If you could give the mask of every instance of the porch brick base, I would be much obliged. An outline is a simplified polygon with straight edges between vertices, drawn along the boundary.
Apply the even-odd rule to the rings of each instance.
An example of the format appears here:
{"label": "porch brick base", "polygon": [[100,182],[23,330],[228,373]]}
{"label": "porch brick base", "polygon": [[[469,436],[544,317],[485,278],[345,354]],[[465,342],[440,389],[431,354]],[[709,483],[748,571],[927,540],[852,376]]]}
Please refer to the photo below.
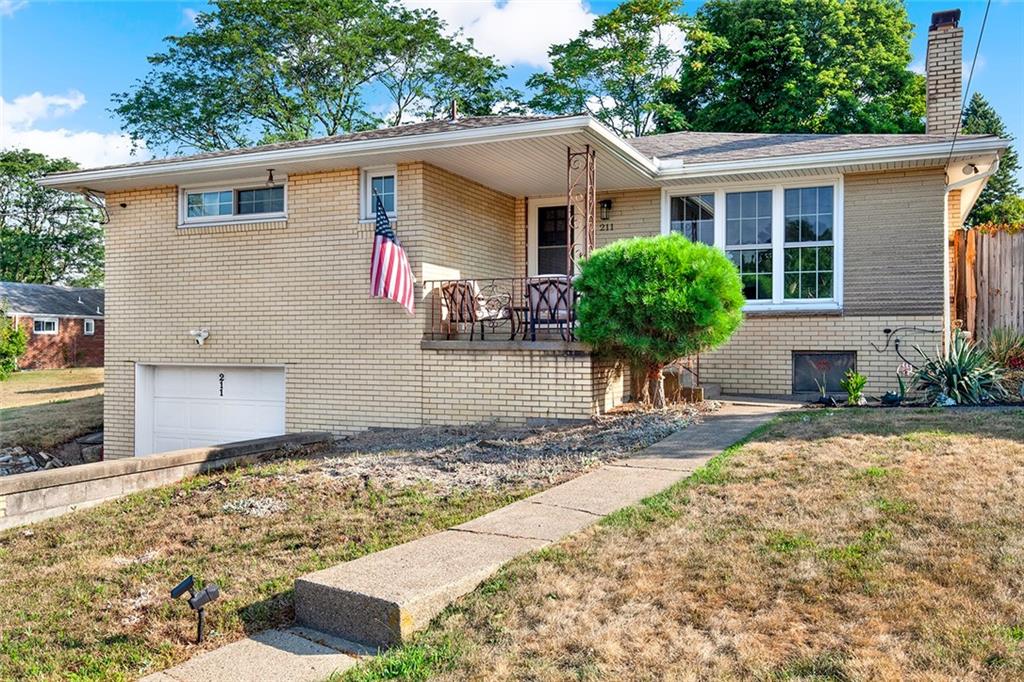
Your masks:
{"label": "porch brick base", "polygon": [[608,410],[623,402],[628,395],[628,376],[619,364],[594,357],[586,351],[524,350],[431,350],[424,350],[423,379],[423,422],[430,425],[465,424],[490,420],[515,424],[544,420],[585,419]]}

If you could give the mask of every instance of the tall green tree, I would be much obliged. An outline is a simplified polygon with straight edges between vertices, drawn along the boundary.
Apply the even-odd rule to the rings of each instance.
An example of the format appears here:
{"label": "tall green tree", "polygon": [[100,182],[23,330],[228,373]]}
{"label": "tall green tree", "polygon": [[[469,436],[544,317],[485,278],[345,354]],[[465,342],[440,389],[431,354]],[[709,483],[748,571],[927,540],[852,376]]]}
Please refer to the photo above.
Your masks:
{"label": "tall green tree", "polygon": [[[114,94],[113,100],[124,129],[147,146],[174,151],[187,149],[216,150],[262,143],[344,133],[447,110],[449,102],[438,98],[461,98],[462,110],[481,110],[516,95],[499,86],[506,72],[493,58],[478,53],[470,41],[446,34],[447,27],[432,10],[410,10],[392,0],[215,0],[210,11],[198,14],[194,28],[184,35],[168,37],[166,51],[150,56],[151,71],[129,91]],[[366,104],[368,92],[387,93],[392,99],[390,110],[381,115]]]}
{"label": "tall green tree", "polygon": [[912,26],[901,0],[708,0],[696,13],[687,36],[688,46],[678,87],[666,93],[665,99],[679,114],[662,118],[663,130],[687,129],[704,131],[838,133],[885,133],[922,132],[925,105],[923,77],[910,71]]}
{"label": "tall green tree", "polygon": [[[970,227],[984,224],[1019,225],[1024,222],[1024,200],[1021,196],[1022,188],[1017,174],[1020,169],[1019,159],[1015,149],[1010,145],[1002,155],[998,171],[990,177],[965,222]],[[1013,139],[999,115],[987,100],[979,93],[975,93],[964,110],[961,128],[961,134],[981,134],[994,135],[1004,139]]]}
{"label": "tall green tree", "polygon": [[674,120],[677,114],[675,104],[663,100],[663,96],[677,89],[683,42],[684,21],[681,13],[682,0],[627,0],[610,12],[595,19],[592,28],[585,30],[574,40],[550,47],[552,71],[531,75],[526,84],[538,92],[529,102],[529,106],[537,110],[556,114],[589,112],[625,138],[653,133],[658,119]]}
{"label": "tall green tree", "polygon": [[77,164],[66,159],[54,159],[26,150],[0,151],[0,280],[31,283],[95,286],[103,282],[104,248],[101,220],[102,212],[78,195],[42,187],[35,181],[44,174],[77,169]]}

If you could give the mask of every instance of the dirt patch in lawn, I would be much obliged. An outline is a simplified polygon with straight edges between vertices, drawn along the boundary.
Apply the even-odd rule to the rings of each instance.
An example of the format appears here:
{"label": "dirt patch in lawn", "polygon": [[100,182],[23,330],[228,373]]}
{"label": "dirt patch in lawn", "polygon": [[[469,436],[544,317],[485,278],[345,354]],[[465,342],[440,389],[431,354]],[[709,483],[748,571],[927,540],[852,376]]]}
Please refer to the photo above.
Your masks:
{"label": "dirt patch in lawn", "polygon": [[[691,407],[672,412],[643,414],[627,410],[586,424],[544,429],[512,429],[490,426],[365,434],[342,441],[328,459],[283,460],[202,476],[25,528],[0,533],[0,679],[129,679],[163,668],[256,631],[292,621],[292,584],[297,576],[456,525],[655,440],[700,417]],[[211,638],[202,646],[193,645],[195,618],[183,601],[170,601],[168,590],[190,573],[200,583],[217,582],[223,596],[207,613]]]}
{"label": "dirt patch in lawn", "polygon": [[[414,647],[394,651],[390,667],[452,680],[709,679],[958,679],[1022,679],[1024,666],[1024,411],[823,410],[786,416],[763,431],[755,441],[716,459],[686,482],[574,538],[515,563],[447,613]],[[385,665],[352,673],[350,679],[381,679]]]}

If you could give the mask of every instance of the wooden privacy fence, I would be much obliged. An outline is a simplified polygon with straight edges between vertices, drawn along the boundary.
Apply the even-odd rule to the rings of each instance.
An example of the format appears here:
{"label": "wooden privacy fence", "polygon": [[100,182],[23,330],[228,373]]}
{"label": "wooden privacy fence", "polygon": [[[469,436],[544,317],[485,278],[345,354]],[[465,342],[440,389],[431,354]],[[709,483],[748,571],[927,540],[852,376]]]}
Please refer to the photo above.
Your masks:
{"label": "wooden privacy fence", "polygon": [[956,233],[955,246],[955,316],[974,338],[984,340],[994,329],[1005,327],[1024,333],[1024,231],[1013,234],[1001,231],[989,233],[976,230],[965,231],[961,230]]}

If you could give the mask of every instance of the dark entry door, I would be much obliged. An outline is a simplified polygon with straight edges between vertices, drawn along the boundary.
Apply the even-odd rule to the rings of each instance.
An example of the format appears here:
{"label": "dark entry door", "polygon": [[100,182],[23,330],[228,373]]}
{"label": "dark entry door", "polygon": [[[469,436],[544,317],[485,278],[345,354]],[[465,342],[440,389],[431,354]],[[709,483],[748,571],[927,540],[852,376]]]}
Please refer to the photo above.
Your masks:
{"label": "dark entry door", "polygon": [[567,256],[568,220],[568,212],[565,206],[538,207],[537,275],[556,274],[568,274]]}

